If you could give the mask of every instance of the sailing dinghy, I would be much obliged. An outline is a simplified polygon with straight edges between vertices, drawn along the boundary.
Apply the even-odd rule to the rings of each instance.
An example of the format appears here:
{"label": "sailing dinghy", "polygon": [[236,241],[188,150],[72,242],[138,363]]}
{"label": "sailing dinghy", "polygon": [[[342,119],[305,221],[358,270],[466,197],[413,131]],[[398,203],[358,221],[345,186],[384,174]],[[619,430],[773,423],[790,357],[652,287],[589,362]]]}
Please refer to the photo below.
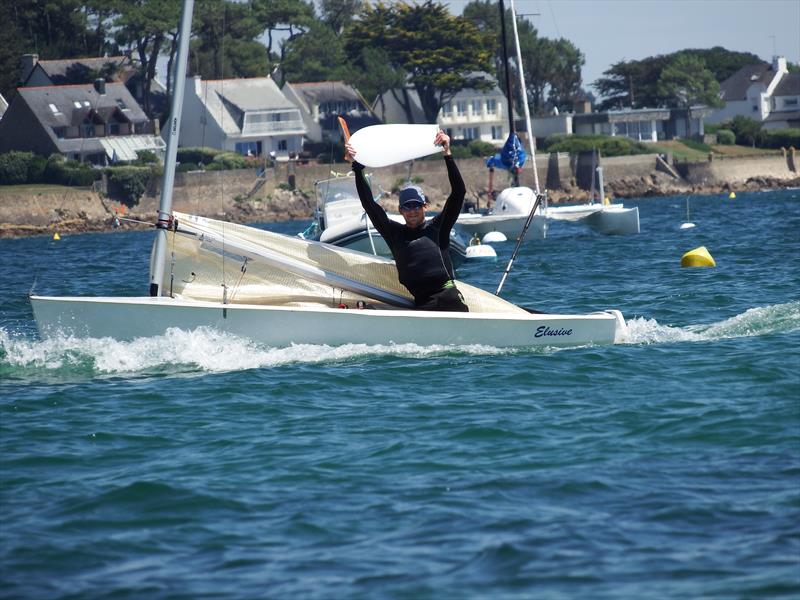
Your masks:
{"label": "sailing dinghy", "polygon": [[241,225],[172,211],[172,195],[193,1],[187,0],[183,7],[177,65],[157,230],[150,266],[150,296],[138,297],[30,297],[39,333],[44,337],[61,334],[124,340],[161,335],[173,328],[188,330],[204,327],[226,332],[276,347],[294,344],[362,344],[377,345],[414,343],[419,345],[568,346],[617,343],[626,339],[627,327],[620,311],[610,310],[580,315],[531,313],[499,297],[459,281],[458,285],[470,309],[469,313],[416,311],[408,291],[399,283],[393,260]]}

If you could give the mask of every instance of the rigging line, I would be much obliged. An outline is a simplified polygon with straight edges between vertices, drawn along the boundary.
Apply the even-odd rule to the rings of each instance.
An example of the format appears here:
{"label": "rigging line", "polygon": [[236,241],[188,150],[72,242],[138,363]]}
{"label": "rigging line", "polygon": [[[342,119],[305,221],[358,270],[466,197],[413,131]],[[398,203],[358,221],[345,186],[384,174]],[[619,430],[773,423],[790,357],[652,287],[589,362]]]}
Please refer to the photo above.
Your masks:
{"label": "rigging line", "polygon": [[[218,173],[220,185],[220,205],[222,216],[222,252],[221,256],[222,266],[222,282],[224,293],[227,292],[226,266],[225,255],[225,231],[226,227],[225,204],[225,192],[223,171],[221,169]],[[220,54],[222,58],[220,65],[219,79],[220,83],[220,98],[224,100],[224,69],[226,21],[226,8],[223,6],[221,17],[221,31]],[[220,101],[220,123],[223,123],[225,107],[224,106],[224,101]],[[224,296],[223,303],[228,303]]]}

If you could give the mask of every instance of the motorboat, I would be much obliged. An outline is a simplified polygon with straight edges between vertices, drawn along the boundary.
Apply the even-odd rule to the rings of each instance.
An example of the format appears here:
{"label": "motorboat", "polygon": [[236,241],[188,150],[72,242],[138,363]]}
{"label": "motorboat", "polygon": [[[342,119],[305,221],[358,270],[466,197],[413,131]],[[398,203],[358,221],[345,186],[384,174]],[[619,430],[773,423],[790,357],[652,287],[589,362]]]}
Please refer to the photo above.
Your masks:
{"label": "motorboat", "polygon": [[[301,237],[380,256],[391,257],[391,252],[380,234],[374,227],[362,207],[355,184],[355,177],[351,173],[315,182],[316,209],[313,223],[301,233]],[[467,258],[466,243],[455,227],[450,233],[450,257],[455,268]],[[405,222],[400,214],[387,213],[389,218],[399,223]],[[375,202],[381,197],[380,193],[374,197]]]}

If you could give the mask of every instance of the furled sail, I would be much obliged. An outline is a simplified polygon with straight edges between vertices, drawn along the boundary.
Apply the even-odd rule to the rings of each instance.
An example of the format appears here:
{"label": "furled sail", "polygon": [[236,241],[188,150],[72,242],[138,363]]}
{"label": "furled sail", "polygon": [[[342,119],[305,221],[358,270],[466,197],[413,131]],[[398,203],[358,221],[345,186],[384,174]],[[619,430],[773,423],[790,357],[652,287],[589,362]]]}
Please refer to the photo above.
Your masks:
{"label": "furled sail", "polygon": [[[344,304],[354,308],[359,299],[385,309],[413,307],[413,299],[398,279],[394,262],[388,259],[308,240],[223,221],[174,212],[178,225],[169,240],[162,290],[186,298],[219,302],[297,306],[310,305],[336,306]],[[458,286],[472,312],[525,312],[518,307],[487,292],[460,282]]]}

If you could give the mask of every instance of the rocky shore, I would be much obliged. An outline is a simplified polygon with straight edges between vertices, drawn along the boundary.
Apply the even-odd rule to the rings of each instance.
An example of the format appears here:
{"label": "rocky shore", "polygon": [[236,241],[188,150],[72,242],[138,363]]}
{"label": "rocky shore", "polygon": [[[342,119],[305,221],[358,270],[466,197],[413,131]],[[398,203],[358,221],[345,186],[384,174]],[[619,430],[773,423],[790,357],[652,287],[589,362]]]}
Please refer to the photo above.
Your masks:
{"label": "rocky shore", "polygon": [[[311,221],[315,210],[314,182],[331,176],[331,165],[314,165],[296,169],[296,190],[286,190],[286,175],[279,167],[260,178],[255,171],[177,174],[173,205],[176,210],[242,223],[287,221]],[[130,206],[98,191],[51,186],[0,186],[0,237],[16,237],[149,228],[155,220],[159,196],[158,186],[154,185],[135,205]],[[727,160],[715,165],[698,163],[680,174],[657,169],[654,160],[607,159],[605,186],[606,196],[615,199],[638,198],[677,195],[698,195],[800,187],[800,178],[780,156],[757,160]],[[409,177],[425,189],[434,211],[440,209],[450,188],[440,162],[428,160],[373,172],[373,188],[385,190],[381,203],[389,210],[396,211],[396,189]],[[487,172],[480,159],[458,161],[467,187],[467,200],[481,207],[487,206]],[[550,203],[579,203],[589,200],[589,192],[578,186],[566,163],[560,166],[558,188],[548,190]],[[494,188],[501,190],[508,185],[508,176],[495,173]],[[520,184],[534,187],[532,171],[524,171]],[[540,167],[539,176],[541,187],[554,176]],[[337,165],[343,173],[348,165]]]}

